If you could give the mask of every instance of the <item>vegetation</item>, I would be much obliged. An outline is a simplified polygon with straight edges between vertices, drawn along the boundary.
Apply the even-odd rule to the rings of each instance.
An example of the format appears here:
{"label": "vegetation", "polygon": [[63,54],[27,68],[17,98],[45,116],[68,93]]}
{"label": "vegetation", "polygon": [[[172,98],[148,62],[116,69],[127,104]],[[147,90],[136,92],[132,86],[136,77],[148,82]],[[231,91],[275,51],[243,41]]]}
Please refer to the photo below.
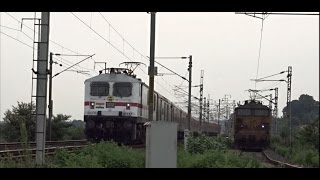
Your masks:
{"label": "vegetation", "polygon": [[[279,135],[273,137],[271,147],[277,152],[293,162],[309,167],[319,167],[319,102],[314,100],[312,96],[305,95],[301,95],[299,99],[291,102],[292,114],[293,139],[292,148],[290,148],[288,139],[290,132],[284,117],[278,120]],[[198,136],[189,138],[187,150],[185,152],[183,146],[178,146],[178,167],[183,168],[190,167],[194,168],[245,167],[254,168],[263,166],[259,162],[251,157],[245,156],[241,156],[229,149],[232,143],[227,138],[217,137]],[[118,167],[141,168],[145,167],[145,155],[144,151],[137,151],[124,146],[120,147],[116,144],[112,142],[104,142],[84,148],[78,152],[70,153],[63,150],[57,152],[56,155],[48,160],[44,167]],[[3,123],[0,122],[0,141],[21,141],[26,145],[26,141],[34,141],[35,137],[35,121],[30,117],[34,110],[34,106],[30,104],[18,102],[18,105],[11,110],[7,110],[4,115]],[[52,140],[84,139],[84,122],[79,120],[69,121],[72,116],[59,114],[53,117],[52,126]],[[25,159],[19,162],[15,162],[9,158],[9,160],[3,161],[0,160],[0,167],[35,167],[34,160],[29,159]],[[282,110],[286,116],[287,111],[287,106]]]}
{"label": "vegetation", "polygon": [[[36,122],[35,118],[32,118],[32,114],[35,110],[35,106],[28,103],[18,102],[18,105],[12,107],[12,110],[7,110],[4,114],[3,122],[0,122],[0,128],[1,132],[0,137],[0,142],[2,142],[35,141]],[[70,140],[83,139],[85,138],[84,131],[84,122],[79,120],[75,120],[71,122],[68,120],[72,117],[69,115],[57,114],[59,115],[53,116],[51,127],[52,132],[51,135],[52,140]],[[47,122],[46,124],[47,132],[49,127]],[[49,133],[47,133],[47,138],[49,137]],[[24,139],[21,138],[24,137]]]}
{"label": "vegetation", "polygon": [[[71,168],[75,167],[96,168],[145,168],[145,151],[138,150],[123,146],[119,146],[115,143],[111,142],[101,142],[101,143],[92,145],[80,150],[77,152],[70,153],[63,150],[58,151],[56,155],[46,160],[46,164],[42,167],[59,168]],[[224,148],[226,144],[222,145],[223,140],[216,138],[210,138],[203,136],[195,138],[199,141],[211,144],[217,144],[214,146],[206,146],[210,149],[206,149],[200,153],[193,151],[193,153],[184,151],[183,146],[179,145],[178,150],[178,168],[218,168],[241,167],[251,168],[262,167],[257,160],[251,158],[246,156],[240,156],[236,153]],[[34,161],[28,160],[15,163],[11,160],[0,162],[0,167],[35,167]],[[195,141],[194,139],[190,141]],[[209,141],[214,141],[213,143]]]}
{"label": "vegetation", "polygon": [[[290,106],[291,104],[291,112],[292,126],[295,127],[300,127],[300,126],[309,124],[317,118],[319,117],[319,101],[315,101],[312,96],[310,96],[306,94],[302,94],[301,96],[300,94],[299,100],[294,100],[289,103]],[[288,108],[287,106],[283,108],[283,114],[285,118],[287,114],[288,116]]]}
{"label": "vegetation", "polygon": [[188,141],[187,152],[184,151],[183,148],[179,148],[178,153],[178,167],[185,168],[233,168],[237,167],[241,168],[252,168],[263,167],[257,160],[247,156],[240,156],[235,152],[230,150],[231,144],[230,140],[225,138],[219,137],[209,137],[201,135],[197,137],[191,137]]}
{"label": "vegetation", "polygon": [[195,137],[193,137],[188,139],[187,150],[190,154],[203,154],[205,151],[210,150],[227,150],[228,146],[230,146],[231,143],[225,138],[219,137],[220,138],[215,138],[202,135],[199,136]]}
{"label": "vegetation", "polygon": [[236,153],[229,150],[225,151],[217,150],[210,150],[206,151],[202,154],[191,154],[182,150],[181,150],[179,151],[178,152],[178,167],[183,168],[256,168],[263,167],[257,160],[247,156],[241,156],[241,157]]}
{"label": "vegetation", "polygon": [[124,146],[120,147],[116,143],[110,142],[101,142],[103,143],[96,144],[92,146],[89,146],[83,149],[77,154],[73,153],[68,153],[62,150],[57,153],[52,162],[52,166],[57,167],[95,167],[118,168],[144,168],[144,153],[142,152],[136,151]]}
{"label": "vegetation", "polygon": [[[289,135],[290,137],[290,130],[288,126],[288,119],[286,118],[281,118],[277,120],[280,130],[279,135],[273,137],[272,140],[271,147],[278,153],[282,155],[292,162],[303,165],[309,167],[319,167],[319,101],[315,101],[312,96],[306,95],[304,94],[300,96],[299,100],[294,100],[289,104],[291,104],[292,134],[292,148],[290,148]],[[283,111],[285,117],[289,108],[285,107]]]}
{"label": "vegetation", "polygon": [[21,140],[20,131],[21,126],[26,128],[27,138],[30,142],[35,140],[35,120],[32,119],[32,112],[34,111],[35,107],[35,106],[30,103],[23,103],[18,102],[18,105],[12,107],[12,110],[7,110],[4,114],[4,119],[3,117],[4,122],[2,125],[2,133],[1,133],[4,139],[8,142],[16,142]]}
{"label": "vegetation", "polygon": [[319,118],[317,118],[314,122],[304,127],[298,131],[296,133],[293,137],[292,146],[292,148],[288,145],[286,140],[283,139],[278,136],[272,138],[272,141],[271,146],[275,151],[283,156],[289,160],[295,163],[303,165],[307,167],[319,167]]}

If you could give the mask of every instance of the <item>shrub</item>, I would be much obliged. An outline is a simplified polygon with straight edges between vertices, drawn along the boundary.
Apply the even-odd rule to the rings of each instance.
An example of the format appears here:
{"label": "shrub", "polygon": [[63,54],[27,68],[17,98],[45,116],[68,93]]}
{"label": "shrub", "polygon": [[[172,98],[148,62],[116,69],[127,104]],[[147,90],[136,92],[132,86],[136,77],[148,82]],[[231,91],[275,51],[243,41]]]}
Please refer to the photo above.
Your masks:
{"label": "shrub", "polygon": [[190,137],[188,140],[187,147],[187,151],[192,154],[196,154],[198,153],[202,154],[206,151],[211,150],[226,150],[227,148],[227,143],[221,139],[216,138],[212,137],[209,137],[202,135],[195,137]]}
{"label": "shrub", "polygon": [[262,167],[262,165],[256,160],[246,156],[238,156],[240,155],[234,153],[227,150],[223,151],[219,150],[211,150],[207,151],[202,154],[193,154],[183,151],[179,151],[178,154],[178,167],[181,168],[255,168]]}
{"label": "shrub", "polygon": [[136,151],[124,146],[120,147],[115,143],[111,142],[104,142],[86,147],[78,152],[77,154],[73,153],[69,153],[64,151],[59,151],[53,159],[53,164],[59,167],[96,167],[119,168],[133,168],[144,167],[144,153]]}

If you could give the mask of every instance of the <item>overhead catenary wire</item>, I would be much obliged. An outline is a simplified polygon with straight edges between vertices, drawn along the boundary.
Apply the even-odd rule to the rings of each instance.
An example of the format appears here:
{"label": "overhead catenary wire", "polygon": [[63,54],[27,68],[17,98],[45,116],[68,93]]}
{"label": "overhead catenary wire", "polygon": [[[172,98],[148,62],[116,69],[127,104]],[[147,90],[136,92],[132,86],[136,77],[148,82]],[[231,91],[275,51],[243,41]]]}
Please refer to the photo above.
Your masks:
{"label": "overhead catenary wire", "polygon": [[[9,35],[5,33],[0,31],[0,33],[18,42],[32,49],[34,48],[30,45],[29,45],[26,43],[20,40]],[[83,69],[87,69],[88,71],[88,68],[86,68],[79,66],[79,67]],[[71,64],[74,64],[69,61],[68,62]],[[60,57],[58,57],[62,59],[64,58]],[[66,61],[68,60],[63,59]],[[91,70],[90,68],[89,70]]]}
{"label": "overhead catenary wire", "polygon": [[261,78],[255,80],[260,80],[271,77],[281,74],[285,73],[286,72],[288,71],[282,71],[282,72],[271,75]]}
{"label": "overhead catenary wire", "polygon": [[[144,56],[144,55],[135,49],[137,48],[133,48],[135,47],[128,42],[130,41],[125,40],[127,39],[123,37],[112,25],[100,11],[99,13],[106,22],[108,23],[110,29],[111,27],[121,38],[124,42],[122,43],[126,42],[126,44],[127,44],[132,48],[133,52],[137,52],[140,56],[146,58],[148,61],[149,59],[149,58]],[[175,74],[182,78],[182,79],[187,80],[186,78],[176,73],[170,69],[166,67],[159,63],[160,62],[154,61],[157,63],[164,68],[165,68]],[[160,78],[162,78],[164,82],[166,82],[162,77]],[[109,33],[110,35],[110,30]],[[110,37],[109,40],[110,42]]]}
{"label": "overhead catenary wire", "polygon": [[71,66],[65,69],[58,73],[57,73],[53,76],[52,77],[52,78],[58,75],[67,70],[80,63],[90,58],[96,54],[92,54],[94,55],[90,55],[90,56],[86,58]]}
{"label": "overhead catenary wire", "polygon": [[[319,16],[320,14],[318,13],[319,14],[311,13],[288,13],[272,12],[268,12],[267,14],[270,15],[314,15]],[[244,12],[236,12],[236,14],[244,14],[249,15],[253,14],[264,15],[267,13],[261,12],[263,13],[255,12],[249,12],[251,13],[246,12],[242,13]]]}
{"label": "overhead catenary wire", "polygon": [[[132,48],[134,52],[132,53],[136,52],[142,57],[149,60],[149,59],[144,56],[138,51],[122,36],[121,35],[109,22],[110,21],[107,21],[105,17],[101,14],[101,15],[104,19],[104,20],[108,22],[110,26],[125,42]],[[21,24],[21,27],[26,27],[26,28],[35,33],[37,33],[36,31],[35,29],[35,32],[33,28],[31,28],[25,24],[24,24],[19,20],[10,14],[9,13],[5,13],[9,16],[16,21]],[[75,54],[81,54],[75,51],[70,49],[63,46],[59,43],[56,42],[52,40],[49,41],[56,45],[57,45],[62,48],[62,52],[64,49],[69,51]],[[21,30],[15,29],[12,28],[12,30],[20,31],[21,32],[30,39],[33,40],[33,38],[32,38],[23,31],[23,28]],[[31,48],[33,48],[32,47],[16,38],[10,37]],[[160,84],[157,82],[158,85],[169,93],[170,96],[171,92],[169,91]],[[166,82],[161,76],[161,79],[169,86],[173,86]],[[144,74],[146,74],[146,72],[144,71],[139,67]],[[86,69],[88,68],[84,68],[79,65],[80,68]],[[95,62],[94,58],[91,59]],[[92,29],[93,30],[91,25],[90,29]],[[99,64],[97,65],[102,68]],[[129,58],[128,58],[128,59],[132,60]],[[61,56],[60,58],[62,59]]]}
{"label": "overhead catenary wire", "polygon": [[[87,27],[90,29],[103,40],[109,44],[121,54],[129,60],[132,61],[134,61],[123,52],[125,51],[122,51],[110,42],[110,40],[108,40],[100,34],[86,23],[80,18],[78,16],[71,12],[71,14],[75,17]],[[124,41],[126,39],[124,38],[123,37],[119,32],[114,29],[112,25],[104,18],[109,24],[110,28],[112,26],[112,27],[118,34]],[[148,58],[147,57],[142,55],[139,51],[135,50],[137,52],[142,56],[140,57],[143,57],[147,59],[148,60],[150,59]],[[143,73],[147,75],[147,74],[143,69],[139,67],[139,68]],[[168,84],[162,77],[161,78],[164,82]],[[166,91],[170,94],[172,93],[167,90]],[[163,67],[168,69],[168,68],[160,64]],[[129,46],[133,47],[132,45]],[[161,86],[158,82],[157,84],[159,84]],[[174,95],[173,98],[175,98]],[[102,16],[104,17],[103,14]],[[159,64],[158,61],[157,63]],[[164,86],[163,88],[165,89]]]}
{"label": "overhead catenary wire", "polygon": [[[10,14],[8,12],[7,15],[11,17],[13,19],[19,23],[21,23],[21,26],[25,27],[31,31],[35,33],[38,33],[32,29],[34,28],[31,28],[28,26],[24,24],[16,18]],[[63,46],[59,43],[56,42],[52,40],[49,41],[57,45],[63,49],[67,50],[75,54],[81,54],[75,51],[70,49]],[[31,48],[33,48],[33,47],[22,41],[7,34],[3,33],[4,34],[13,39]],[[21,32],[27,37],[31,40],[33,40],[33,38],[32,38],[23,31],[23,29],[20,30],[12,28],[12,30],[19,31]],[[160,84],[157,82],[156,82],[160,87],[169,93],[170,96],[171,92],[169,91]],[[136,51],[136,50],[132,45],[128,43],[134,50],[140,54],[140,56],[145,58],[146,60],[147,58],[143,56],[140,52]],[[161,76],[161,79],[169,86],[170,86],[169,82],[168,84]],[[88,68],[81,67],[79,64],[79,68],[83,69],[87,69]],[[146,72],[144,71],[139,67],[144,74],[146,74]],[[121,34],[113,28],[119,35]],[[64,58],[60,57],[59,57],[61,61]],[[95,62],[96,62],[93,58],[91,59]],[[129,41],[124,40],[127,42]],[[100,65],[99,66],[102,68]],[[75,68],[74,66],[73,68]]]}
{"label": "overhead catenary wire", "polygon": [[[112,25],[100,11],[99,13],[106,22],[108,23],[110,29],[111,28],[121,37],[121,39],[125,42],[132,48],[133,52],[137,52],[141,57],[144,57],[144,55],[134,48],[134,46],[130,44],[128,40],[125,40],[127,39],[123,37]],[[109,37],[109,42],[110,40],[110,35]],[[110,34],[110,30],[109,31],[109,36]]]}
{"label": "overhead catenary wire", "polygon": [[[262,41],[263,29],[264,19],[263,17],[262,22],[260,36],[259,51],[258,57],[258,61],[256,75],[256,79],[258,79],[258,75],[260,62],[261,53]],[[255,88],[256,90],[256,86],[257,82],[255,82]]]}
{"label": "overhead catenary wire", "polygon": [[0,32],[2,34],[3,34],[8,37],[12,39],[21,43],[21,44],[25,44],[24,45],[29,47],[33,49],[33,47],[22,41],[7,34],[1,31]]}
{"label": "overhead catenary wire", "polygon": [[[66,50],[77,55],[80,55],[80,53],[70,49],[71,48],[68,48],[50,39],[50,43],[51,42],[56,45],[62,48],[62,52],[65,49]],[[21,24],[21,28],[22,27],[25,27],[29,29],[31,31],[35,33],[39,33],[37,31],[24,24],[22,24],[23,23],[12,15],[6,12],[6,14],[16,21]],[[33,41],[33,38],[26,34],[23,30],[23,29],[20,30],[8,27],[10,28],[10,29],[22,32],[25,36],[26,36],[31,40]],[[97,62],[93,59],[95,58],[90,58],[95,62]],[[78,66],[82,68],[84,68],[80,66],[80,65]],[[100,65],[98,66],[102,68]]]}
{"label": "overhead catenary wire", "polygon": [[[62,62],[60,63],[66,66],[70,66],[74,64],[74,63],[64,60],[60,57],[58,57],[62,59],[58,59],[57,57],[54,57],[53,59],[59,62]],[[74,68],[74,70],[76,70],[81,71],[85,69],[86,70],[94,71],[91,69],[87,69],[83,68],[79,69],[80,68],[76,66],[72,68]]]}

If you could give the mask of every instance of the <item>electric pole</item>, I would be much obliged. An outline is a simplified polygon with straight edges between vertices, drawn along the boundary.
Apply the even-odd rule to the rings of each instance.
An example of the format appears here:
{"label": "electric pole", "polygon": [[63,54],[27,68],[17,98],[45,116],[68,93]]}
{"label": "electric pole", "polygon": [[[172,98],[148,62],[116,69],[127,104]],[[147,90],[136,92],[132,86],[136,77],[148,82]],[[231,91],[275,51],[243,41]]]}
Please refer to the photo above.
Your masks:
{"label": "electric pole", "polygon": [[207,121],[206,120],[206,97],[204,97],[203,100],[204,101],[203,104],[203,122]]}
{"label": "electric pole", "polygon": [[270,96],[269,107],[271,111],[272,109],[272,94],[268,95]]}
{"label": "electric pole", "polygon": [[210,95],[208,93],[207,106],[207,112],[208,124],[209,122],[209,114],[210,110],[209,107],[209,103]]}
{"label": "electric pole", "polygon": [[288,72],[287,79],[288,77],[287,88],[287,109],[288,107],[287,115],[289,122],[289,139],[290,147],[292,147],[292,130],[291,113],[291,82],[292,72],[292,68],[290,65],[288,68]]}
{"label": "electric pole", "polygon": [[154,85],[154,71],[155,67],[154,67],[155,49],[155,12],[151,12],[151,26],[150,45],[150,60],[149,73],[148,71],[149,77],[149,82],[148,101],[148,105],[149,111],[148,115],[149,121],[153,121],[153,103]]}
{"label": "electric pole", "polygon": [[40,27],[39,36],[40,38],[38,44],[37,70],[36,72],[37,76],[36,78],[37,80],[36,103],[36,164],[40,165],[45,162],[45,148],[46,120],[47,94],[47,90],[48,60],[49,38],[49,26],[50,12],[41,12],[41,20]]}
{"label": "electric pole", "polygon": [[189,85],[188,100],[188,130],[191,131],[190,125],[191,119],[191,93],[192,77],[192,55],[190,55],[189,58],[189,65],[188,69],[189,73]]}
{"label": "electric pole", "polygon": [[51,141],[51,124],[53,111],[53,107],[52,92],[52,77],[53,69],[52,71],[53,58],[53,54],[54,53],[50,52],[50,58],[49,67],[50,65],[49,74],[49,102],[48,109],[49,107],[49,112],[48,127],[49,141]]}
{"label": "electric pole", "polygon": [[278,121],[277,123],[278,109],[278,88],[275,88],[275,101],[274,110],[275,124],[275,129],[277,135],[277,125]]}
{"label": "electric pole", "polygon": [[200,86],[200,93],[199,106],[200,110],[199,108],[199,114],[200,128],[200,132],[202,132],[202,108],[203,92],[203,80],[204,70],[201,70]]}
{"label": "electric pole", "polygon": [[219,130],[218,134],[220,134],[220,125],[219,127],[220,123],[220,101],[221,101],[219,98],[218,109],[218,126]]}

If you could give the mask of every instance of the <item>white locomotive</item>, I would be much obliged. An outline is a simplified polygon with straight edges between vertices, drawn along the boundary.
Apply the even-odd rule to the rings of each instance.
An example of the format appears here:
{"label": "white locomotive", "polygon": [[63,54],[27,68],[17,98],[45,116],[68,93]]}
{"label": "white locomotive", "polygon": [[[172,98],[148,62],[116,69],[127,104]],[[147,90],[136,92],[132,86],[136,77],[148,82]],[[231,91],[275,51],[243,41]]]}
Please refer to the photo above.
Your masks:
{"label": "white locomotive", "polygon": [[[147,102],[148,92],[148,86],[139,79],[134,76],[131,70],[124,68],[107,68],[108,72],[85,80],[84,122],[86,122],[85,133],[88,140],[95,142],[102,140],[112,140],[126,144],[131,143],[144,143],[145,137],[145,130],[144,123],[148,121],[148,106]],[[158,120],[173,121],[178,123],[178,137],[179,139],[183,138],[183,132],[187,127],[187,114],[163,96],[156,92],[154,94],[153,119]],[[212,135],[216,135],[218,131],[218,125],[213,123],[203,122],[202,125],[202,132]],[[197,133],[200,131],[200,126],[199,122],[192,118],[190,125],[192,132]]]}

